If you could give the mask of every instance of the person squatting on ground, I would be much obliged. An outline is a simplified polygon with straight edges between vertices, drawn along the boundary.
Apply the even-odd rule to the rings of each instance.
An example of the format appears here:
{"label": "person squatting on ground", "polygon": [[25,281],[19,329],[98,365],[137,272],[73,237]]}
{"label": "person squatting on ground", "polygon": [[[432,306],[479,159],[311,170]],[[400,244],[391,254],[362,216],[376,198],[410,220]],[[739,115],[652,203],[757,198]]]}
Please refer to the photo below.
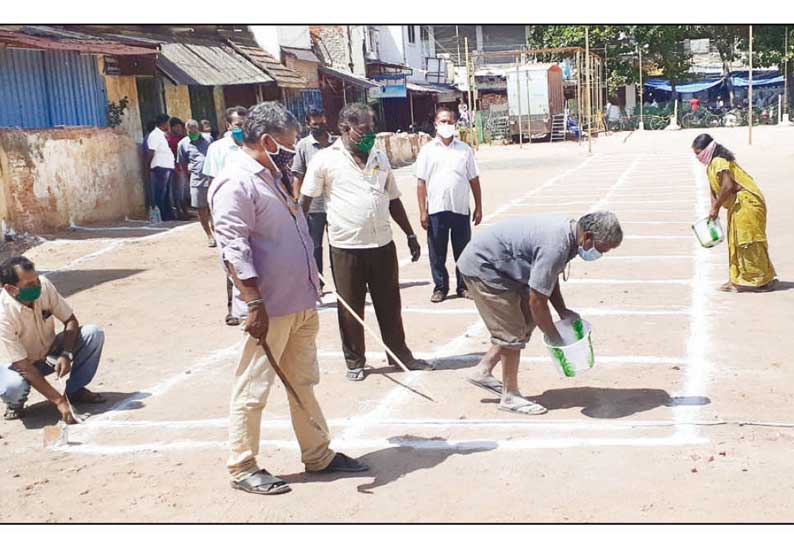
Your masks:
{"label": "person squatting on ground", "polygon": [[[539,327],[554,346],[563,344],[548,307],[550,301],[561,319],[580,319],[579,315],[567,307],[560,288],[559,277],[567,265],[577,254],[585,261],[593,261],[621,244],[624,235],[617,218],[612,212],[594,212],[581,217],[578,221],[557,215],[533,215],[504,221],[475,236],[458,260],[458,267],[484,323],[491,335],[492,347],[468,376],[468,382],[502,396],[498,409],[521,414],[542,414],[547,411],[543,406],[523,398],[518,387],[518,369],[521,350],[526,346],[535,327]],[[493,368],[502,361],[502,383],[492,375]]]}
{"label": "person squatting on ground", "polygon": [[[226,109],[225,115],[226,125],[226,131],[223,137],[215,141],[209,146],[202,170],[203,175],[208,179],[207,184],[211,185],[213,179],[223,168],[229,155],[234,154],[240,149],[243,143],[243,123],[248,113],[247,108],[240,106],[234,106]],[[235,306],[233,302],[234,296],[234,287],[231,278],[227,276],[226,280],[227,300],[227,314],[224,322],[232,327],[240,324],[240,319],[245,317],[246,311],[245,306]]]}
{"label": "person squatting on ground", "polygon": [[[231,453],[227,464],[234,488],[258,494],[276,494],[289,491],[288,485],[257,465],[260,437],[261,416],[276,375],[261,345],[266,341],[279,365],[306,408],[306,413],[288,393],[292,423],[301,451],[301,458],[308,472],[360,472],[368,469],[362,463],[331,450],[327,426],[313,390],[319,379],[316,339],[320,327],[316,306],[319,296],[318,274],[313,255],[313,247],[304,213],[281,182],[281,166],[293,154],[299,126],[293,115],[278,103],[266,102],[253,107],[244,124],[244,145],[240,152],[231,153],[224,168],[214,179],[208,195],[222,258],[236,286],[236,297],[249,308],[245,326],[247,338],[235,371],[229,424]],[[321,433],[310,423],[310,416],[324,429]]]}
{"label": "person squatting on ground", "polygon": [[175,165],[174,174],[172,182],[171,202],[176,211],[177,220],[190,220],[190,215],[187,208],[187,202],[189,197],[188,188],[188,172],[178,160],[178,146],[180,142],[185,136],[185,126],[182,120],[176,117],[172,117],[169,122],[169,131],[166,135],[166,139],[173,154],[175,159]]}
{"label": "person squatting on ground", "polygon": [[168,221],[174,218],[170,202],[171,185],[175,166],[175,158],[166,138],[166,134],[169,130],[170,117],[166,114],[160,114],[155,118],[156,126],[150,133],[147,139],[147,146],[146,167],[150,170],[152,199],[153,205],[158,207],[162,221]]}
{"label": "person squatting on ground", "polygon": [[[337,292],[363,320],[366,291],[370,293],[383,340],[409,370],[432,370],[432,365],[415,358],[406,344],[402,318],[397,254],[390,225],[390,216],[405,233],[413,261],[418,261],[421,249],[400,199],[401,195],[387,157],[382,151],[373,148],[375,140],[373,111],[366,104],[355,103],[344,106],[339,115],[340,138],[329,147],[318,152],[310,163],[302,185],[300,202],[305,212],[310,209],[313,198],[323,195],[326,203],[332,274]],[[353,382],[365,379],[365,345],[364,328],[340,303],[337,310],[344,354],[348,369],[347,378]],[[397,364],[389,358],[389,365]]]}
{"label": "person squatting on ground", "polygon": [[[306,112],[305,121],[310,133],[296,144],[296,153],[292,165],[292,169],[295,179],[293,191],[295,198],[299,198],[308,165],[318,152],[334,143],[336,138],[330,134],[327,128],[327,121],[323,111],[311,108]],[[320,274],[323,274],[323,239],[327,225],[327,219],[325,203],[322,195],[312,199],[308,211],[307,218],[310,232],[314,245],[314,256]]]}
{"label": "person squatting on ground", "polygon": [[[471,238],[469,191],[473,194],[475,203],[474,213],[471,220],[476,227],[482,220],[482,200],[478,169],[472,149],[455,137],[456,131],[454,113],[447,109],[439,109],[435,115],[437,137],[422,147],[416,160],[417,193],[421,224],[427,232],[428,251],[434,287],[431,302],[437,303],[445,300],[449,291],[449,276],[446,266],[448,244],[451,239],[454,258],[456,262]],[[460,273],[456,271],[456,290],[458,297],[469,297]]]}
{"label": "person squatting on ground", "polygon": [[198,214],[201,225],[207,237],[209,247],[217,247],[216,242],[213,236],[207,199],[207,192],[209,187],[210,179],[202,173],[204,163],[211,141],[200,132],[199,122],[191,118],[185,125],[187,134],[178,144],[178,162],[190,175],[190,190],[191,206],[197,209]]}
{"label": "person squatting on ground", "polygon": [[[89,403],[94,404],[106,401],[100,394],[89,391],[86,387],[93,379],[98,367],[104,343],[104,333],[99,327],[92,325],[81,326],[71,308],[48,279],[38,274],[33,263],[25,257],[17,256],[6,260],[0,268],[0,277],[3,289],[0,293],[0,397],[6,405],[5,420],[21,419],[31,386],[57,407],[63,422],[69,424],[76,423],[69,404]],[[44,377],[53,373],[59,378],[67,377],[64,396],[51,386]],[[57,317],[64,325],[64,331],[56,335],[54,321]]]}
{"label": "person squatting on ground", "polygon": [[764,197],[754,180],[738,165],[732,152],[719,144],[708,134],[702,134],[693,141],[692,149],[701,163],[706,166],[711,198],[710,219],[717,220],[721,206],[728,210],[727,238],[729,263],[729,281],[721,286],[720,290],[728,292],[769,291],[775,288],[778,283],[775,270],[769,256],[766,232],[767,209]]}

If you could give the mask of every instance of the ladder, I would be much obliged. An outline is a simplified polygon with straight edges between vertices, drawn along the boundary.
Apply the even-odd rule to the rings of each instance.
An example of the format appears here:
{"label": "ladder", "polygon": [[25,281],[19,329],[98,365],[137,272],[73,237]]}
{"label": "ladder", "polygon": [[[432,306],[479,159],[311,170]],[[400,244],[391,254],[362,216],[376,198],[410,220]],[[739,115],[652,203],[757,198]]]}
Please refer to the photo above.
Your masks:
{"label": "ladder", "polygon": [[560,141],[565,141],[566,137],[566,114],[555,114],[552,118],[552,123],[550,140],[551,142]]}

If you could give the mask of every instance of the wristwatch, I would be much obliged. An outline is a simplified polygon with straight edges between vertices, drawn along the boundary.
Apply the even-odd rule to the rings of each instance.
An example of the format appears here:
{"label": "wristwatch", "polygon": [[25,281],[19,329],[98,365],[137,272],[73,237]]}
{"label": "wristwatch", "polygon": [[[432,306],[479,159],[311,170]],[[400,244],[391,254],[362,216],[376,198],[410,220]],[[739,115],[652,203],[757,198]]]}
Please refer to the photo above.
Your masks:
{"label": "wristwatch", "polygon": [[411,234],[406,237],[410,240],[411,239],[417,239],[417,236],[415,234]]}

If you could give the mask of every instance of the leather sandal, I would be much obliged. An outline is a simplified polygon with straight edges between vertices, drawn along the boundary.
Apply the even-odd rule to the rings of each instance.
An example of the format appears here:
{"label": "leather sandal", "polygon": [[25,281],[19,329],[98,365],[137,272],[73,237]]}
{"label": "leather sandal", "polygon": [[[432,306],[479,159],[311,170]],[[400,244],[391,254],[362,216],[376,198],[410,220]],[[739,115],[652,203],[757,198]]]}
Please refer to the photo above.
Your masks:
{"label": "leather sandal", "polygon": [[264,469],[238,482],[232,480],[231,486],[236,489],[250,493],[262,495],[275,495],[282,494],[292,491],[286,482],[272,475]]}

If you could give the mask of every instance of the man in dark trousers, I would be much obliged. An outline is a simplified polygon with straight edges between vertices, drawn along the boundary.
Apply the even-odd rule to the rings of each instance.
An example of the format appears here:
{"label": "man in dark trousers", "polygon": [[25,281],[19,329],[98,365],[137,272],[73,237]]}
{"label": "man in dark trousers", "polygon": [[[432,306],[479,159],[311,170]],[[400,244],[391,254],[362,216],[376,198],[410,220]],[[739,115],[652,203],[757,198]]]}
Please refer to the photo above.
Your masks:
{"label": "man in dark trousers", "polygon": [[[366,291],[370,293],[384,342],[409,370],[429,370],[433,366],[415,358],[406,344],[401,312],[398,260],[390,224],[391,217],[405,233],[413,261],[418,261],[421,249],[400,199],[401,195],[387,157],[382,151],[373,148],[375,140],[373,111],[366,104],[354,103],[344,107],[340,113],[339,126],[341,137],[333,144],[317,153],[309,166],[302,185],[300,202],[305,212],[309,211],[313,197],[324,196],[327,209],[329,243],[331,247],[331,266],[337,292],[363,320]],[[364,367],[366,362],[364,328],[340,303],[338,314],[344,354],[348,366],[347,379],[359,382],[365,378]]]}
{"label": "man in dark trousers", "polygon": [[[427,230],[428,245],[434,289],[430,302],[437,303],[445,300],[449,291],[449,275],[446,268],[447,250],[451,238],[454,260],[458,259],[471,238],[471,221],[478,226],[482,219],[482,200],[478,169],[472,149],[455,137],[457,131],[453,112],[446,109],[439,109],[436,115],[436,138],[422,147],[416,162],[417,194],[422,227]],[[469,297],[461,275],[456,272],[456,290],[458,297]],[[475,202],[474,213],[470,218],[470,190]]]}

